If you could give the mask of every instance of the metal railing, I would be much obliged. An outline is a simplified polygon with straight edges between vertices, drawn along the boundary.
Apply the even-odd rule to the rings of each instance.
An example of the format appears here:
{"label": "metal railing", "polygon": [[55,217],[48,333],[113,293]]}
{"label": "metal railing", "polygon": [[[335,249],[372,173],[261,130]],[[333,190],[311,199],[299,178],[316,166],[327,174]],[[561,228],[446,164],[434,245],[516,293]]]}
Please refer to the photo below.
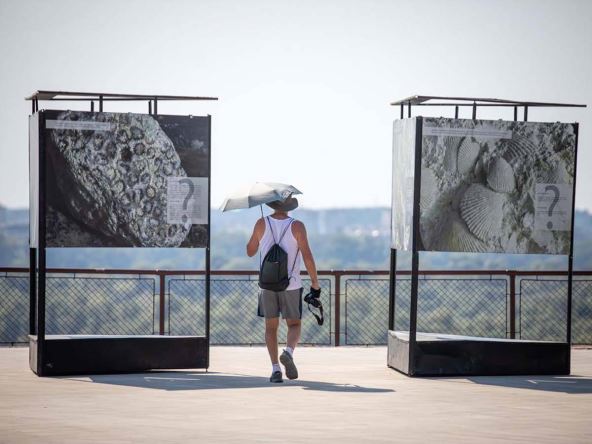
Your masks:
{"label": "metal railing", "polygon": [[[204,271],[175,270],[65,269],[47,269],[47,334],[203,334],[205,330],[204,302],[205,294]],[[477,336],[550,340],[562,340],[565,336],[565,324],[567,289],[567,272],[498,270],[455,271],[430,270],[420,272],[418,310],[418,330]],[[325,308],[325,324],[320,328],[304,307],[302,343],[320,345],[370,345],[386,343],[386,333],[388,322],[388,271],[366,271],[340,270],[319,272],[323,292],[322,301]],[[262,344],[264,340],[261,322],[257,316],[257,271],[218,271],[212,271],[211,290],[211,344]],[[0,268],[0,343],[22,343],[27,341],[29,307],[28,268]],[[573,343],[578,344],[592,344],[592,272],[574,271],[573,300]],[[408,324],[410,271],[398,271],[395,328],[404,330]],[[285,334],[285,325],[281,330],[282,338]],[[310,284],[305,278],[305,289]]]}

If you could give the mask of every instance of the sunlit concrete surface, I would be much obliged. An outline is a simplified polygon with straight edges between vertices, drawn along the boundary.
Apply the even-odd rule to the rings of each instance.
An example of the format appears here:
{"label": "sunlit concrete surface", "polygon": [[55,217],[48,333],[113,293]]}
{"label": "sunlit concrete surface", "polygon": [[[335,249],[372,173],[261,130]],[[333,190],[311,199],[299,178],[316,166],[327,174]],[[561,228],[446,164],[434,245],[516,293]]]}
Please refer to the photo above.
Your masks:
{"label": "sunlit concrete surface", "polygon": [[573,350],[572,377],[486,377],[435,379],[412,379],[386,368],[386,348],[298,348],[295,355],[301,379],[273,385],[268,382],[269,367],[265,349],[260,347],[213,347],[210,373],[199,370],[122,375],[39,378],[29,370],[27,348],[0,348],[0,443],[103,443],[288,442],[352,442],[419,442],[590,443],[592,438],[592,350]]}

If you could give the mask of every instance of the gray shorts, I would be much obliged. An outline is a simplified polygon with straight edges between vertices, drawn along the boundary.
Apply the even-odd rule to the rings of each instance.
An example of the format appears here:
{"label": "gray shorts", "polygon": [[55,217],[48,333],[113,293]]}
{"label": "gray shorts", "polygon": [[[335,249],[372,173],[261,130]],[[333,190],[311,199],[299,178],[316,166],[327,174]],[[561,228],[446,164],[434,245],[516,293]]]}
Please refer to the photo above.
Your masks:
{"label": "gray shorts", "polygon": [[267,319],[279,317],[281,312],[283,319],[301,319],[302,315],[302,296],[303,288],[282,291],[278,292],[262,289],[259,294],[258,311],[257,315]]}

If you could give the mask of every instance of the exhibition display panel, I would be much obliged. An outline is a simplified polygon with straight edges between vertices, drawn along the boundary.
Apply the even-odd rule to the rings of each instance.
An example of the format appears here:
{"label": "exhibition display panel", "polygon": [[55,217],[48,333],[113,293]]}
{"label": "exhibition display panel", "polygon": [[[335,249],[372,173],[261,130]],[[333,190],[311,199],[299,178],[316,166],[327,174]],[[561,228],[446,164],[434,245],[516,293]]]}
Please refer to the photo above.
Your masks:
{"label": "exhibition display panel", "polygon": [[[210,297],[210,230],[211,116],[158,115],[158,102],[170,100],[217,100],[209,97],[140,95],[51,91],[39,91],[28,98],[33,104],[29,124],[30,242],[30,367],[38,376],[127,372],[173,368],[209,368]],[[45,326],[46,286],[46,249],[67,247],[108,248],[126,247],[203,248],[205,253],[205,336],[129,335],[47,335]],[[149,114],[104,112],[103,104],[110,101],[147,101]],[[39,101],[86,101],[90,102],[90,111],[55,110],[39,110]],[[95,113],[95,101],[100,107]]]}
{"label": "exhibition display panel", "polygon": [[[584,107],[582,105],[455,97],[414,96],[392,103],[401,108],[401,118],[393,123],[393,162],[388,366],[409,375],[500,375],[523,374],[570,374],[572,270],[573,266],[573,219],[576,175],[578,123],[528,122],[528,109],[544,107]],[[444,332],[417,332],[418,296],[422,293],[418,280],[420,252],[532,254],[566,255],[568,272],[567,299],[567,334],[565,340],[558,342],[448,335]],[[397,251],[408,251],[411,255],[410,315],[408,329],[395,331],[395,307],[397,274]],[[411,117],[412,106],[454,106],[454,118]],[[502,107],[514,109],[514,120],[477,120],[477,107]],[[472,107],[472,119],[458,119],[459,107]],[[518,108],[524,109],[524,121],[518,121]]]}

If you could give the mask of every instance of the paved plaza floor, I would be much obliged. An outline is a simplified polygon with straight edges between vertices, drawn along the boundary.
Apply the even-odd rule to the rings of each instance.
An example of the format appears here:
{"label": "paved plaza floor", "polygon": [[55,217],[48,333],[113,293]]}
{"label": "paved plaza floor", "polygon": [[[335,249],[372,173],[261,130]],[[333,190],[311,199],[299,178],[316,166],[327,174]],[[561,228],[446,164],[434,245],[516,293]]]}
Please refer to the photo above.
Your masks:
{"label": "paved plaza floor", "polygon": [[303,347],[296,350],[295,358],[300,370],[300,379],[279,384],[268,383],[270,370],[266,350],[261,347],[212,347],[210,370],[156,372],[140,374],[39,378],[28,369],[28,348],[0,348],[0,443],[175,443],[322,442],[359,443],[390,442],[445,443],[472,442],[539,443],[592,443],[592,350],[578,349],[573,351],[572,377],[537,376],[517,377],[409,378],[386,367],[386,347]]}

